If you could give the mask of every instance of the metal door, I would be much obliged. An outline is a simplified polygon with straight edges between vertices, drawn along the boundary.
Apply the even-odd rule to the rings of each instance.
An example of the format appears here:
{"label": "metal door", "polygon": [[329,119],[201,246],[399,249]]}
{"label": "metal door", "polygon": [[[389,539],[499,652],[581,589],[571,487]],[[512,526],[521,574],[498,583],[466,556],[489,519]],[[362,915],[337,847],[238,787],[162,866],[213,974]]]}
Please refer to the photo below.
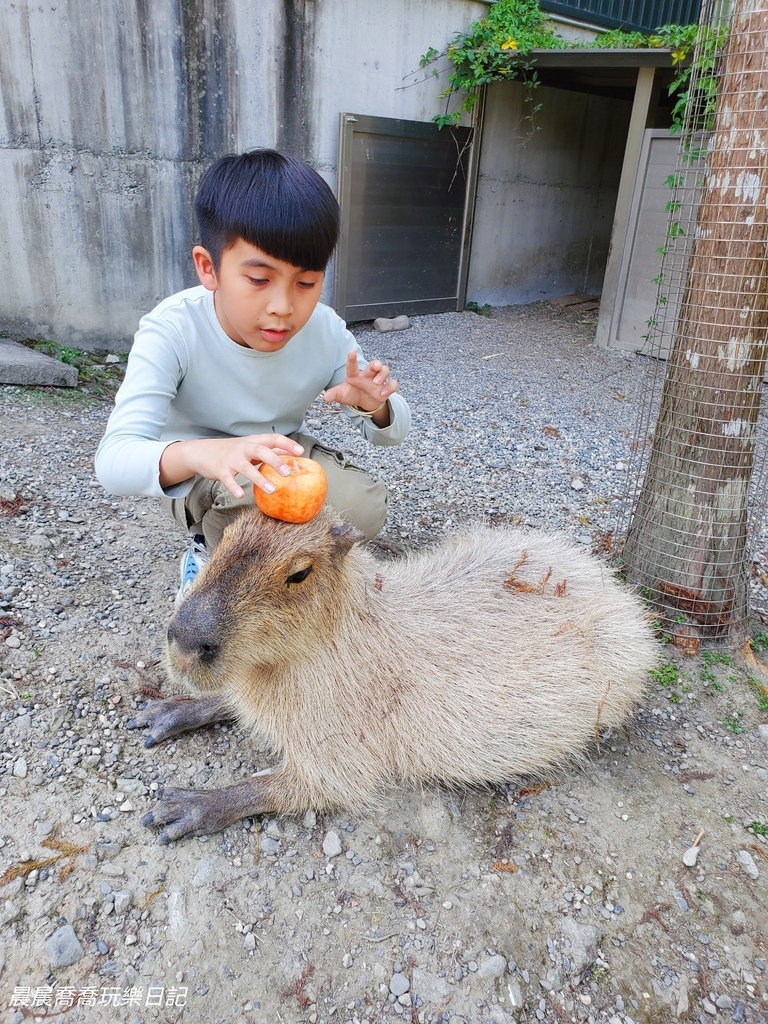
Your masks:
{"label": "metal door", "polygon": [[[680,172],[677,165],[681,138],[665,130],[647,129],[644,133],[615,299],[607,341],[609,347],[649,354],[649,320],[656,317],[659,329],[653,337],[654,355],[667,359],[682,298],[700,193],[699,172],[694,161]],[[661,290],[665,302],[658,304],[659,276],[662,267],[661,248],[668,244],[669,206],[673,197],[668,179],[677,173],[682,178],[675,199],[683,204],[676,216],[687,229],[674,239],[675,258],[667,264],[665,281]]]}
{"label": "metal door", "polygon": [[341,115],[339,158],[339,198],[342,214],[341,242],[335,265],[334,308],[348,322],[405,314],[431,313],[462,309],[466,287],[466,263],[469,235],[468,197],[474,193],[468,182],[475,171],[471,144],[472,128],[449,127],[439,130],[434,124],[345,113]]}

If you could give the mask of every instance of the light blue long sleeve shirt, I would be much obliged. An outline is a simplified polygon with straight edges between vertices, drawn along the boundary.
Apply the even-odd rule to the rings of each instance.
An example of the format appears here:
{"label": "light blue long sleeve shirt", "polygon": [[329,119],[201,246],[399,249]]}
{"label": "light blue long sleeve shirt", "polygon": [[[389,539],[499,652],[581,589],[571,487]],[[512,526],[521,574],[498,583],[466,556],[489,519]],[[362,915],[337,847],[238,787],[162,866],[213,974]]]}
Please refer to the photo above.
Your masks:
{"label": "light blue long sleeve shirt", "polygon": [[[163,489],[159,479],[159,460],[165,448],[174,441],[276,432],[286,434],[306,430],[305,413],[321,392],[344,381],[347,352],[355,349],[361,367],[368,362],[343,321],[326,305],[318,304],[306,325],[279,352],[263,353],[235,343],[222,329],[215,312],[212,292],[200,286],[172,295],[141,320],[128,360],[126,373],[94,461],[98,479],[108,492],[121,495],[184,496],[193,484],[191,479]],[[399,393],[389,398],[391,421],[387,428],[378,428],[368,419],[348,413],[363,435],[373,444],[400,445],[410,430],[410,409]]]}

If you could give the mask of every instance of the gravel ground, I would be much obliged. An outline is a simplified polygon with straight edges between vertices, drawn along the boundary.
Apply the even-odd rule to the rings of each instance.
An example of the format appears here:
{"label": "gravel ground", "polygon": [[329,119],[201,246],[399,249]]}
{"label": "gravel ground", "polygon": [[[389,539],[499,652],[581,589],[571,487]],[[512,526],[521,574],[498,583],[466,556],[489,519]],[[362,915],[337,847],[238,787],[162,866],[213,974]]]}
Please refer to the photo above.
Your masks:
{"label": "gravel ground", "polygon": [[[768,717],[764,665],[721,650],[686,658],[671,646],[628,728],[605,739],[586,767],[545,786],[526,788],[526,779],[488,792],[392,791],[366,816],[246,821],[215,835],[161,847],[139,821],[164,783],[214,787],[248,776],[264,765],[252,741],[237,727],[217,726],[149,750],[125,724],[147,697],[169,692],[162,668],[163,636],[175,593],[182,539],[152,499],[107,497],[92,476],[92,458],[110,407],[87,393],[3,387],[0,483],[0,791],[4,813],[0,830],[0,1005],[4,1020],[106,1021],[263,1022],[572,1022],[768,1021]],[[614,526],[642,384],[642,361],[595,348],[594,317],[538,303],[494,311],[489,319],[468,312],[415,318],[412,330],[382,336],[361,325],[363,350],[390,361],[415,414],[413,435],[400,449],[366,449],[334,410],[313,408],[310,426],[385,476],[392,491],[386,541],[393,548],[431,543],[456,525],[480,519],[562,528],[586,544],[598,543]]]}

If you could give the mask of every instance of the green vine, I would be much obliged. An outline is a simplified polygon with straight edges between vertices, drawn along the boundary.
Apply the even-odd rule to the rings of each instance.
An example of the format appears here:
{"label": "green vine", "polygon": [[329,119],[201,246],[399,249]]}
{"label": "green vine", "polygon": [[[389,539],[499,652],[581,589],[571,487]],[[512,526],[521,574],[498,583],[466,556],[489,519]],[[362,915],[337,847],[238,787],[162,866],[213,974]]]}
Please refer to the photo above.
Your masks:
{"label": "green vine", "polygon": [[[677,97],[672,113],[672,130],[680,131],[694,69],[696,90],[704,96],[704,106],[712,116],[717,92],[716,59],[725,37],[726,29],[695,25],[665,25],[649,36],[639,32],[628,33],[617,30],[604,33],[588,43],[567,42],[552,27],[547,15],[542,12],[537,0],[495,0],[484,18],[471,24],[466,32],[458,33],[443,51],[432,47],[421,57],[420,66],[439,78],[438,61],[447,59],[452,67],[447,86],[439,96],[446,99],[445,111],[432,119],[439,127],[459,123],[464,113],[472,110],[478,99],[481,87],[494,81],[520,79],[529,89],[525,100],[530,106],[525,118],[532,121],[541,104],[534,105],[534,90],[540,85],[531,51],[538,49],[631,48],[670,48],[672,65],[678,69],[668,92]],[[688,60],[699,37],[696,61]],[[459,102],[452,107],[452,103],[458,96]]]}
{"label": "green vine", "polygon": [[[458,33],[443,52],[431,47],[420,59],[420,68],[432,67],[432,72],[437,78],[440,73],[434,66],[439,59],[447,58],[454,67],[448,78],[449,85],[439,96],[446,98],[446,112],[432,118],[439,127],[460,122],[464,112],[471,111],[477,101],[481,87],[493,81],[509,79],[524,79],[531,88],[535,88],[537,81],[531,62],[523,59],[532,49],[561,49],[569,45],[551,29],[536,0],[498,0],[490,8],[485,18],[473,23],[465,33]],[[462,97],[460,104],[450,111],[450,100],[459,93]]]}
{"label": "green vine", "polygon": [[[695,174],[697,187],[703,186],[703,177],[696,171],[706,156],[706,145],[702,143],[703,137],[713,129],[718,87],[717,80],[718,66],[727,35],[727,26],[723,24],[716,26],[700,26],[691,41],[683,36],[672,53],[673,61],[683,59],[678,55],[689,47],[693,48],[693,59],[680,67],[668,91],[677,97],[672,112],[671,131],[682,134],[681,156],[683,164]],[[665,208],[669,216],[664,244],[656,250],[663,262],[674,250],[678,239],[686,235],[678,217],[682,211],[691,213],[681,200],[687,177],[687,170],[667,176],[665,183],[673,194]],[[663,268],[653,282],[657,287],[657,308],[663,309],[670,301],[661,289],[671,282],[665,281]],[[660,325],[655,313],[647,320],[648,333],[643,336],[643,351]],[[696,29],[695,25],[683,29]]]}

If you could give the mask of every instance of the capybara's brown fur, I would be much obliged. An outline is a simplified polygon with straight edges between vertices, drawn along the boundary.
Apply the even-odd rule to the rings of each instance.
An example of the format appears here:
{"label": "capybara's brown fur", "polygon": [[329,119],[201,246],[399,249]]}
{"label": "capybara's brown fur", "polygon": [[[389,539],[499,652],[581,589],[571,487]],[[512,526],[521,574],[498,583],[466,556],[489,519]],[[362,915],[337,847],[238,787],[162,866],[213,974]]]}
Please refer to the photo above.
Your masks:
{"label": "capybara's brown fur", "polygon": [[[450,536],[440,546],[388,562],[376,559],[353,532],[325,511],[307,525],[286,524],[249,511],[228,527],[209,564],[169,624],[168,663],[172,680],[208,697],[210,721],[228,711],[263,737],[281,760],[274,773],[223,791],[235,816],[263,811],[294,813],[310,808],[362,807],[385,783],[439,781],[454,785],[498,783],[567,766],[597,738],[601,729],[622,723],[641,694],[659,652],[639,598],[616,580],[607,565],[564,536],[509,527],[480,527]],[[190,818],[187,809],[149,814],[148,824],[166,824],[165,839],[227,823],[209,808]]]}

